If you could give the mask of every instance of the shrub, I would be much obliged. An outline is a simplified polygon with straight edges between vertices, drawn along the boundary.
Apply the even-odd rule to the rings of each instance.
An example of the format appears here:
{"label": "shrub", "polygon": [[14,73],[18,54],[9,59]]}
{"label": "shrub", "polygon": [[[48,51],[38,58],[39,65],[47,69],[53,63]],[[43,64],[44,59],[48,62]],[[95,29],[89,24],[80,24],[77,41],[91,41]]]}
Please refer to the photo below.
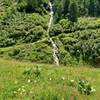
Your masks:
{"label": "shrub", "polygon": [[39,77],[41,73],[41,70],[37,65],[34,70],[35,77]]}
{"label": "shrub", "polygon": [[50,33],[51,36],[55,36],[61,34],[63,30],[60,24],[57,24],[53,26]]}
{"label": "shrub", "polygon": [[70,34],[63,34],[59,36],[59,38],[63,45],[65,50],[70,53],[70,55],[74,58],[76,58],[78,62],[81,60],[83,60],[85,63],[94,64],[96,63],[96,59],[99,57],[100,53],[99,49],[100,47],[100,43],[99,45],[100,39],[99,41],[100,33],[99,35],[100,30],[86,30],[82,31],[78,31]]}
{"label": "shrub", "polygon": [[34,42],[39,39],[41,38],[41,37],[44,33],[44,28],[43,30],[42,26],[36,26],[35,28],[31,29],[25,40],[25,42]]}
{"label": "shrub", "polygon": [[90,81],[84,80],[79,80],[78,85],[78,90],[81,94],[82,93],[86,95],[90,95],[92,93],[96,91],[91,85],[89,82]]}
{"label": "shrub", "polygon": [[63,32],[66,32],[64,33],[69,32],[70,26],[70,21],[67,19],[62,19],[62,21],[61,19],[59,23],[63,29]]}
{"label": "shrub", "polygon": [[18,55],[20,53],[20,49],[16,49],[12,50],[10,53],[9,51],[9,56],[12,56],[10,57]]}
{"label": "shrub", "polygon": [[1,41],[0,39],[1,43],[0,41],[0,47],[6,47],[11,46],[17,43],[16,42],[16,41],[12,39],[2,39]]}
{"label": "shrub", "polygon": [[75,80],[69,80],[67,84],[69,85],[67,86],[75,87]]}

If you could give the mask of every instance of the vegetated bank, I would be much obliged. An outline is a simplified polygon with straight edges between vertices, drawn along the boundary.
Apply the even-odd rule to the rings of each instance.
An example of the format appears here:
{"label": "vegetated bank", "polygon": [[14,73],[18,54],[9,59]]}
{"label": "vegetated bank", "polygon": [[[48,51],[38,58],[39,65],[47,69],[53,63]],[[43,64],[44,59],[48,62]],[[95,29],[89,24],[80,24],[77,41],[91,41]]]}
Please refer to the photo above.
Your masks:
{"label": "vegetated bank", "polygon": [[[22,60],[27,60],[46,63],[53,63],[52,50],[52,46],[48,38],[46,30],[47,30],[47,24],[49,20],[49,13],[48,0],[32,1],[27,1],[29,0],[23,1],[24,0],[20,1],[21,0],[15,1],[11,1],[1,0],[0,3],[0,7],[1,9],[0,14],[2,15],[0,18],[0,55],[3,57],[9,57]],[[100,63],[100,29],[99,31],[100,25],[100,20],[98,16],[98,11],[91,11],[94,9],[90,9],[92,4],[94,4],[94,2],[86,1],[89,3],[84,3],[79,0],[78,2],[78,0],[73,3],[73,2],[63,3],[62,0],[55,2],[51,2],[54,4],[55,16],[55,21],[51,28],[50,32],[52,37],[59,49],[59,53],[58,56],[60,60],[60,64],[65,64],[63,65],[69,64],[73,64],[86,63],[93,64]],[[83,15],[78,9],[82,9],[80,10],[85,9],[85,11]],[[66,11],[67,8],[63,5],[67,3],[68,5],[68,11]],[[80,7],[76,5],[80,2]],[[61,18],[56,17],[59,16],[62,14]],[[96,7],[98,7],[97,4]],[[84,6],[84,8],[81,7]],[[35,10],[34,8],[35,5]],[[90,7],[89,9],[87,8]],[[60,10],[58,9],[61,8]]]}

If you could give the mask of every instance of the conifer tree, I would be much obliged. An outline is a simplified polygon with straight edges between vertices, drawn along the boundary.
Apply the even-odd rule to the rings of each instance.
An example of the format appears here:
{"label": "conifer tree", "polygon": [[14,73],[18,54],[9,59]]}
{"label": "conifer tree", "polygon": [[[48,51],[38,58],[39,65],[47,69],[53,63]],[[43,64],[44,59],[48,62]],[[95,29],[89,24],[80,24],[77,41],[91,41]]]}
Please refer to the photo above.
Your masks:
{"label": "conifer tree", "polygon": [[90,0],[89,9],[88,7],[88,12],[90,16],[95,16],[95,4],[94,0]]}
{"label": "conifer tree", "polygon": [[70,0],[63,0],[63,9],[64,17],[67,16],[69,8]]}
{"label": "conifer tree", "polygon": [[73,1],[70,5],[69,10],[69,20],[73,22],[76,22],[78,18],[77,11],[77,4],[74,2]]}

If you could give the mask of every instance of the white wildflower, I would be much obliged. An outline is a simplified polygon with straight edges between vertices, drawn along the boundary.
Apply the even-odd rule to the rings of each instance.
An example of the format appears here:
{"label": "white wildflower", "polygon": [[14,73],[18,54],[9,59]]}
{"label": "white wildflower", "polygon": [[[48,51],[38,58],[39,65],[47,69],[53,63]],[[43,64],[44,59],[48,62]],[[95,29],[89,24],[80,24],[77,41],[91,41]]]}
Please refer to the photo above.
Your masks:
{"label": "white wildflower", "polygon": [[33,92],[34,91],[30,91],[31,95]]}
{"label": "white wildflower", "polygon": [[19,83],[17,82],[19,81],[15,80],[15,84]]}
{"label": "white wildflower", "polygon": [[69,81],[73,83],[74,81],[75,80],[71,80]]}
{"label": "white wildflower", "polygon": [[96,92],[96,88],[95,90],[92,86],[91,91],[92,92]]}
{"label": "white wildflower", "polygon": [[63,80],[65,80],[65,77],[60,78]]}
{"label": "white wildflower", "polygon": [[49,78],[50,81],[53,79]]}
{"label": "white wildflower", "polygon": [[20,96],[21,95],[24,93],[20,92]]}
{"label": "white wildflower", "polygon": [[35,79],[34,83],[38,82],[36,81]]}
{"label": "white wildflower", "polygon": [[17,90],[20,91],[22,89],[20,88]]}
{"label": "white wildflower", "polygon": [[25,86],[22,86],[23,89]]}
{"label": "white wildflower", "polygon": [[18,93],[16,92],[18,91],[14,91],[14,94]]}
{"label": "white wildflower", "polygon": [[22,92],[25,92],[25,89],[22,89]]}
{"label": "white wildflower", "polygon": [[32,81],[29,79],[28,82],[29,83]]}

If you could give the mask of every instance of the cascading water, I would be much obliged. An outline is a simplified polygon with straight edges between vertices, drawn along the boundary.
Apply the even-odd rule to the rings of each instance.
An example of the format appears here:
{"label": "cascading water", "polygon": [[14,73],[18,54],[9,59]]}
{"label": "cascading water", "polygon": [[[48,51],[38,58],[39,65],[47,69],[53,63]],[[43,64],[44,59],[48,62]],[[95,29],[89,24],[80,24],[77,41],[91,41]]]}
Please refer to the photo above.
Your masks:
{"label": "cascading water", "polygon": [[[49,39],[52,45],[53,49],[53,53],[54,63],[58,66],[59,66],[59,62],[58,53],[58,49],[55,43],[51,37],[50,38],[50,34],[49,37]],[[53,6],[51,2],[49,0],[50,13],[50,19],[48,25],[48,30],[47,31],[48,35],[50,33],[50,29],[52,24],[53,19],[53,15],[54,11],[53,10]]]}

